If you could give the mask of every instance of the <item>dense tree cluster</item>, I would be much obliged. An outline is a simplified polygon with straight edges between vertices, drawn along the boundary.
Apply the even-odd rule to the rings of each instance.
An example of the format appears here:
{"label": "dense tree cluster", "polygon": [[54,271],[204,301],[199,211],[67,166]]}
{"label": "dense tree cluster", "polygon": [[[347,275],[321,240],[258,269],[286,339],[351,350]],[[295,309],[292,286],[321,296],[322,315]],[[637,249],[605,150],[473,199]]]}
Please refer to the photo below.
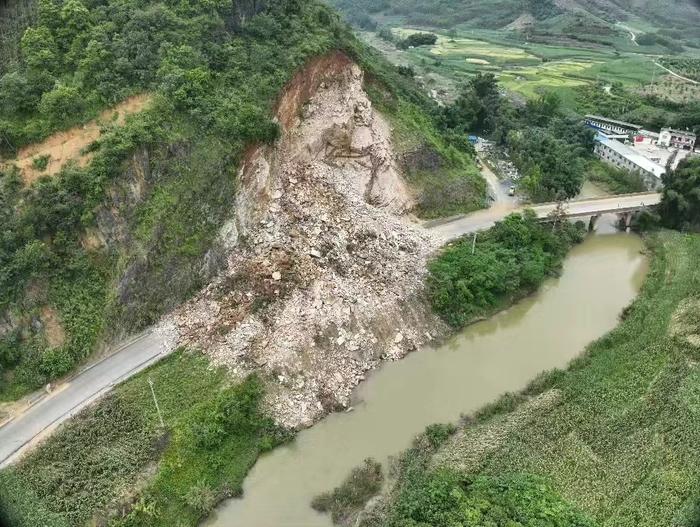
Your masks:
{"label": "dense tree cluster", "polygon": [[413,33],[404,39],[398,42],[397,45],[400,49],[406,49],[414,47],[434,45],[437,41],[437,35],[430,33]]}
{"label": "dense tree cluster", "polygon": [[676,170],[663,176],[664,189],[663,198],[658,210],[663,222],[667,227],[686,231],[691,230],[696,231],[700,230],[700,158],[694,157],[681,162]]}
{"label": "dense tree cluster", "polygon": [[512,159],[523,175],[520,186],[534,201],[542,201],[571,198],[579,193],[583,180],[585,162],[591,156],[593,148],[593,133],[580,123],[578,119],[565,116],[560,108],[561,102],[557,95],[550,92],[528,102],[525,107],[517,108],[505,97],[493,74],[478,74],[466,84],[456,102],[442,111],[442,123],[445,128],[463,134],[473,133],[492,138],[511,153]]}
{"label": "dense tree cluster", "polygon": [[[276,56],[266,56],[263,48],[247,47],[231,37],[237,33],[244,36],[247,32],[291,37],[304,34],[301,27],[305,3],[294,0],[248,1],[181,2],[176,4],[144,3],[133,0],[115,0],[103,5],[93,5],[77,0],[39,0],[37,23],[26,30],[21,40],[21,64],[0,78],[0,143],[5,150],[13,150],[28,142],[37,140],[54,130],[80,122],[99,109],[140,91],[158,89],[169,95],[178,107],[196,109],[197,117],[209,119],[209,124],[226,129],[230,127],[221,111],[214,111],[214,107],[221,106],[221,88],[235,80],[251,60],[269,61],[271,71],[285,66]],[[245,111],[250,135],[270,136],[270,127],[263,122],[261,112],[251,107]],[[239,96],[229,93],[227,103],[232,109],[248,104]],[[249,27],[244,23],[264,10],[268,12]],[[322,11],[315,16],[324,16],[329,22],[331,15]]]}
{"label": "dense tree cluster", "polygon": [[480,234],[474,247],[472,238],[462,240],[444,250],[429,266],[430,275],[428,281],[431,300],[435,311],[452,326],[459,327],[487,313],[515,296],[534,290],[548,276],[557,271],[572,244],[581,240],[581,228],[566,222],[561,222],[554,228],[539,223],[532,212],[527,212],[523,215],[516,214],[510,216],[485,233]]}

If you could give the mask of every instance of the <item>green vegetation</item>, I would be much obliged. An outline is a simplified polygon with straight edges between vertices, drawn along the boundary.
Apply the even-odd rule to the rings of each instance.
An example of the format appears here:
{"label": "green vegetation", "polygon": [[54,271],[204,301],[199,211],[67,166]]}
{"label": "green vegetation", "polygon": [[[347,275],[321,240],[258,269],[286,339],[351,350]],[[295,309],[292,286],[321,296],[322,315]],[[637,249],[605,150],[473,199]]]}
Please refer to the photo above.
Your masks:
{"label": "green vegetation", "polygon": [[644,180],[638,173],[616,168],[616,167],[595,159],[588,162],[585,170],[586,178],[591,181],[601,186],[613,194],[623,194],[639,192],[643,192],[647,190]]}
{"label": "green vegetation", "polygon": [[[212,370],[204,357],[184,352],[178,352],[149,370],[129,380],[95,406],[84,411],[18,465],[0,473],[0,521],[18,527],[83,526],[94,518],[118,527],[196,525],[222,498],[240,494],[243,479],[261,451],[268,450],[287,438],[261,411],[262,385],[258,378],[252,377],[232,387],[224,370]],[[149,377],[153,382],[166,427],[161,430],[148,383]]]}
{"label": "green vegetation", "polygon": [[593,527],[595,523],[566,502],[541,478],[523,475],[492,477],[482,476],[471,477],[450,469],[442,468],[425,472],[418,481],[412,481],[410,486],[403,488],[386,525],[395,527],[409,525],[433,526],[452,525],[488,525],[496,527],[507,527],[517,525],[535,525],[543,527]]}
{"label": "green vegetation", "polygon": [[397,43],[397,47],[401,49],[407,49],[413,47],[425,46],[429,46],[434,45],[437,41],[437,36],[431,33],[412,33],[402,40]]}
{"label": "green vegetation", "polygon": [[[146,327],[201,287],[223,261],[214,243],[219,229],[231,214],[235,198],[235,175],[247,144],[274,141],[280,132],[271,117],[276,97],[295,71],[311,58],[334,49],[343,49],[363,66],[372,100],[396,126],[396,137],[408,176],[419,194],[419,213],[429,217],[484,207],[486,188],[464,143],[445,136],[433,118],[435,104],[419,91],[414,82],[360,43],[328,8],[315,2],[189,3],[168,4],[111,0],[105,5],[41,0],[36,21],[23,35],[21,59],[0,78],[0,149],[9,155],[21,146],[96,115],[101,109],[134,93],[151,93],[149,108],[129,118],[124,126],[108,122],[99,140],[89,148],[93,161],[86,167],[68,164],[59,174],[26,186],[15,168],[0,169],[0,221],[4,227],[0,247],[0,320],[12,322],[0,335],[0,400],[13,399],[67,372],[86,359],[100,342]],[[49,339],[46,312],[55,312],[53,319],[66,339]]]}
{"label": "green vegetation", "polygon": [[487,231],[480,234],[473,255],[471,237],[462,239],[446,248],[429,266],[428,288],[433,308],[446,322],[455,327],[460,327],[505,305],[515,298],[531,293],[547,278],[558,271],[570,247],[583,239],[583,227],[564,221],[557,222],[554,226],[539,223],[532,212],[527,212],[523,215],[514,214]]}
{"label": "green vegetation", "polygon": [[695,157],[683,160],[676,170],[663,176],[664,188],[662,202],[658,210],[664,225],[684,231],[700,231],[700,159]]}
{"label": "green vegetation", "polygon": [[36,157],[32,160],[32,167],[39,171],[44,171],[47,167],[51,158],[50,155],[44,155]]}
{"label": "green vegetation", "polygon": [[334,524],[343,524],[354,514],[358,513],[372,497],[376,496],[381,490],[384,479],[381,464],[374,459],[366,459],[363,465],[352,470],[347,479],[337,488],[330,492],[319,495],[312,502],[312,507],[319,512],[330,512]]}
{"label": "green vegetation", "polygon": [[[401,516],[415,499],[404,502],[397,498],[434,481],[424,467],[434,467],[438,475],[445,474],[451,488],[462,501],[467,490],[460,486],[460,481],[501,481],[499,488],[511,488],[512,481],[547,481],[546,486],[536,485],[545,497],[551,487],[602,526],[640,527],[664,525],[693,526],[699,521],[700,471],[700,395],[697,363],[700,358],[700,271],[696,263],[700,258],[700,236],[662,230],[647,239],[653,253],[652,266],[640,297],[624,312],[622,325],[590,346],[582,357],[573,361],[568,370],[545,373],[520,395],[509,395],[491,409],[463,422],[458,432],[414,470],[404,462],[398,487],[392,490],[388,518]],[[534,474],[537,480],[523,479],[518,474]],[[436,521],[427,525],[445,525]],[[436,481],[444,485],[441,475]]]}
{"label": "green vegetation", "polygon": [[464,135],[456,134],[442,127],[417,105],[401,99],[388,101],[379,94],[375,94],[378,109],[388,116],[392,124],[394,145],[408,181],[417,191],[418,203],[416,213],[423,218],[438,218],[480,209],[486,206],[486,193],[487,185],[475,165],[473,149]]}

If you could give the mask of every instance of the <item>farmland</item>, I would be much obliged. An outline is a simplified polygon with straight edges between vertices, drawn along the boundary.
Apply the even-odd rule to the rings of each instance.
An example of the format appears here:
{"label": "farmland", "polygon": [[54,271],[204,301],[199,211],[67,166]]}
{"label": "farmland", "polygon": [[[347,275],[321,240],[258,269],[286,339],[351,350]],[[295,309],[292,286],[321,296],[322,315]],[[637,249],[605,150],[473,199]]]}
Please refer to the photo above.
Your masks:
{"label": "farmland", "polygon": [[[529,42],[519,33],[478,29],[461,31],[455,29],[437,33],[437,42],[432,46],[422,46],[402,51],[373,33],[365,31],[361,34],[368,42],[381,50],[394,63],[411,66],[429,89],[434,89],[443,100],[451,100],[464,81],[480,72],[495,74],[503,87],[517,98],[532,98],[548,90],[556,90],[568,108],[576,110],[577,89],[591,87],[605,94],[608,87],[616,84],[629,93],[640,95],[652,93],[659,94],[665,86],[671,86],[670,74],[654,64],[659,56],[645,53],[664,52],[653,47],[636,48],[624,51],[611,46],[593,46],[586,43],[565,44]],[[676,87],[675,82],[671,91],[676,101],[687,102],[695,99],[695,91],[685,86]],[[698,59],[688,51],[686,57],[665,60],[670,64],[682,65],[692,74]],[[397,40],[424,29],[394,27],[390,30]]]}

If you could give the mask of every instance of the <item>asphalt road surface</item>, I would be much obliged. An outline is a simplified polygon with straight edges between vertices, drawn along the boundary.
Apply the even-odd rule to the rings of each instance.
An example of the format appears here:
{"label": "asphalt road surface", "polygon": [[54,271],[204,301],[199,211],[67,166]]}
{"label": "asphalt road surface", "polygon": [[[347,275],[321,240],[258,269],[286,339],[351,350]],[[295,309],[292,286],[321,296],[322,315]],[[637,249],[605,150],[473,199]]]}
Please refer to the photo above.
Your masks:
{"label": "asphalt road surface", "polygon": [[[583,218],[606,213],[620,213],[638,210],[659,204],[661,198],[661,194],[654,192],[587,199],[576,201],[569,201],[564,204],[565,212],[568,217],[579,217]],[[468,234],[489,228],[513,212],[521,211],[525,208],[513,208],[507,205],[503,206],[496,205],[490,209],[459,217],[454,218],[450,221],[440,224],[434,224],[428,229],[443,241],[447,242]],[[534,210],[539,218],[545,218],[556,209],[557,204],[542,204],[528,207]]]}
{"label": "asphalt road surface", "polygon": [[123,346],[118,348],[108,357],[85,370],[66,384],[58,387],[56,391],[35,404],[0,429],[0,468],[13,461],[33,440],[72,416],[88,404],[111,389],[116,384],[138,372],[160,359],[171,350],[162,337],[156,332],[146,332]]}

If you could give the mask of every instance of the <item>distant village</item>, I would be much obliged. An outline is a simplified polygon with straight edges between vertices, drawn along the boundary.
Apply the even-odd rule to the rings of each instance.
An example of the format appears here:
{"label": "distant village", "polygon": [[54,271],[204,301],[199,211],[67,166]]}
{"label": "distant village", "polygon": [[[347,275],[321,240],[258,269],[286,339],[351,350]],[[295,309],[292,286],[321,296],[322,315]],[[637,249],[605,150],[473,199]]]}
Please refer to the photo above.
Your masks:
{"label": "distant village", "polygon": [[674,170],[683,159],[693,155],[700,155],[700,151],[696,150],[697,138],[693,132],[667,128],[663,128],[659,133],[647,130],[641,126],[596,115],[586,115],[585,124],[597,131],[595,153],[601,160],[622,169],[638,173],[643,176],[649,189],[659,189],[662,185],[661,177],[668,171]]}

